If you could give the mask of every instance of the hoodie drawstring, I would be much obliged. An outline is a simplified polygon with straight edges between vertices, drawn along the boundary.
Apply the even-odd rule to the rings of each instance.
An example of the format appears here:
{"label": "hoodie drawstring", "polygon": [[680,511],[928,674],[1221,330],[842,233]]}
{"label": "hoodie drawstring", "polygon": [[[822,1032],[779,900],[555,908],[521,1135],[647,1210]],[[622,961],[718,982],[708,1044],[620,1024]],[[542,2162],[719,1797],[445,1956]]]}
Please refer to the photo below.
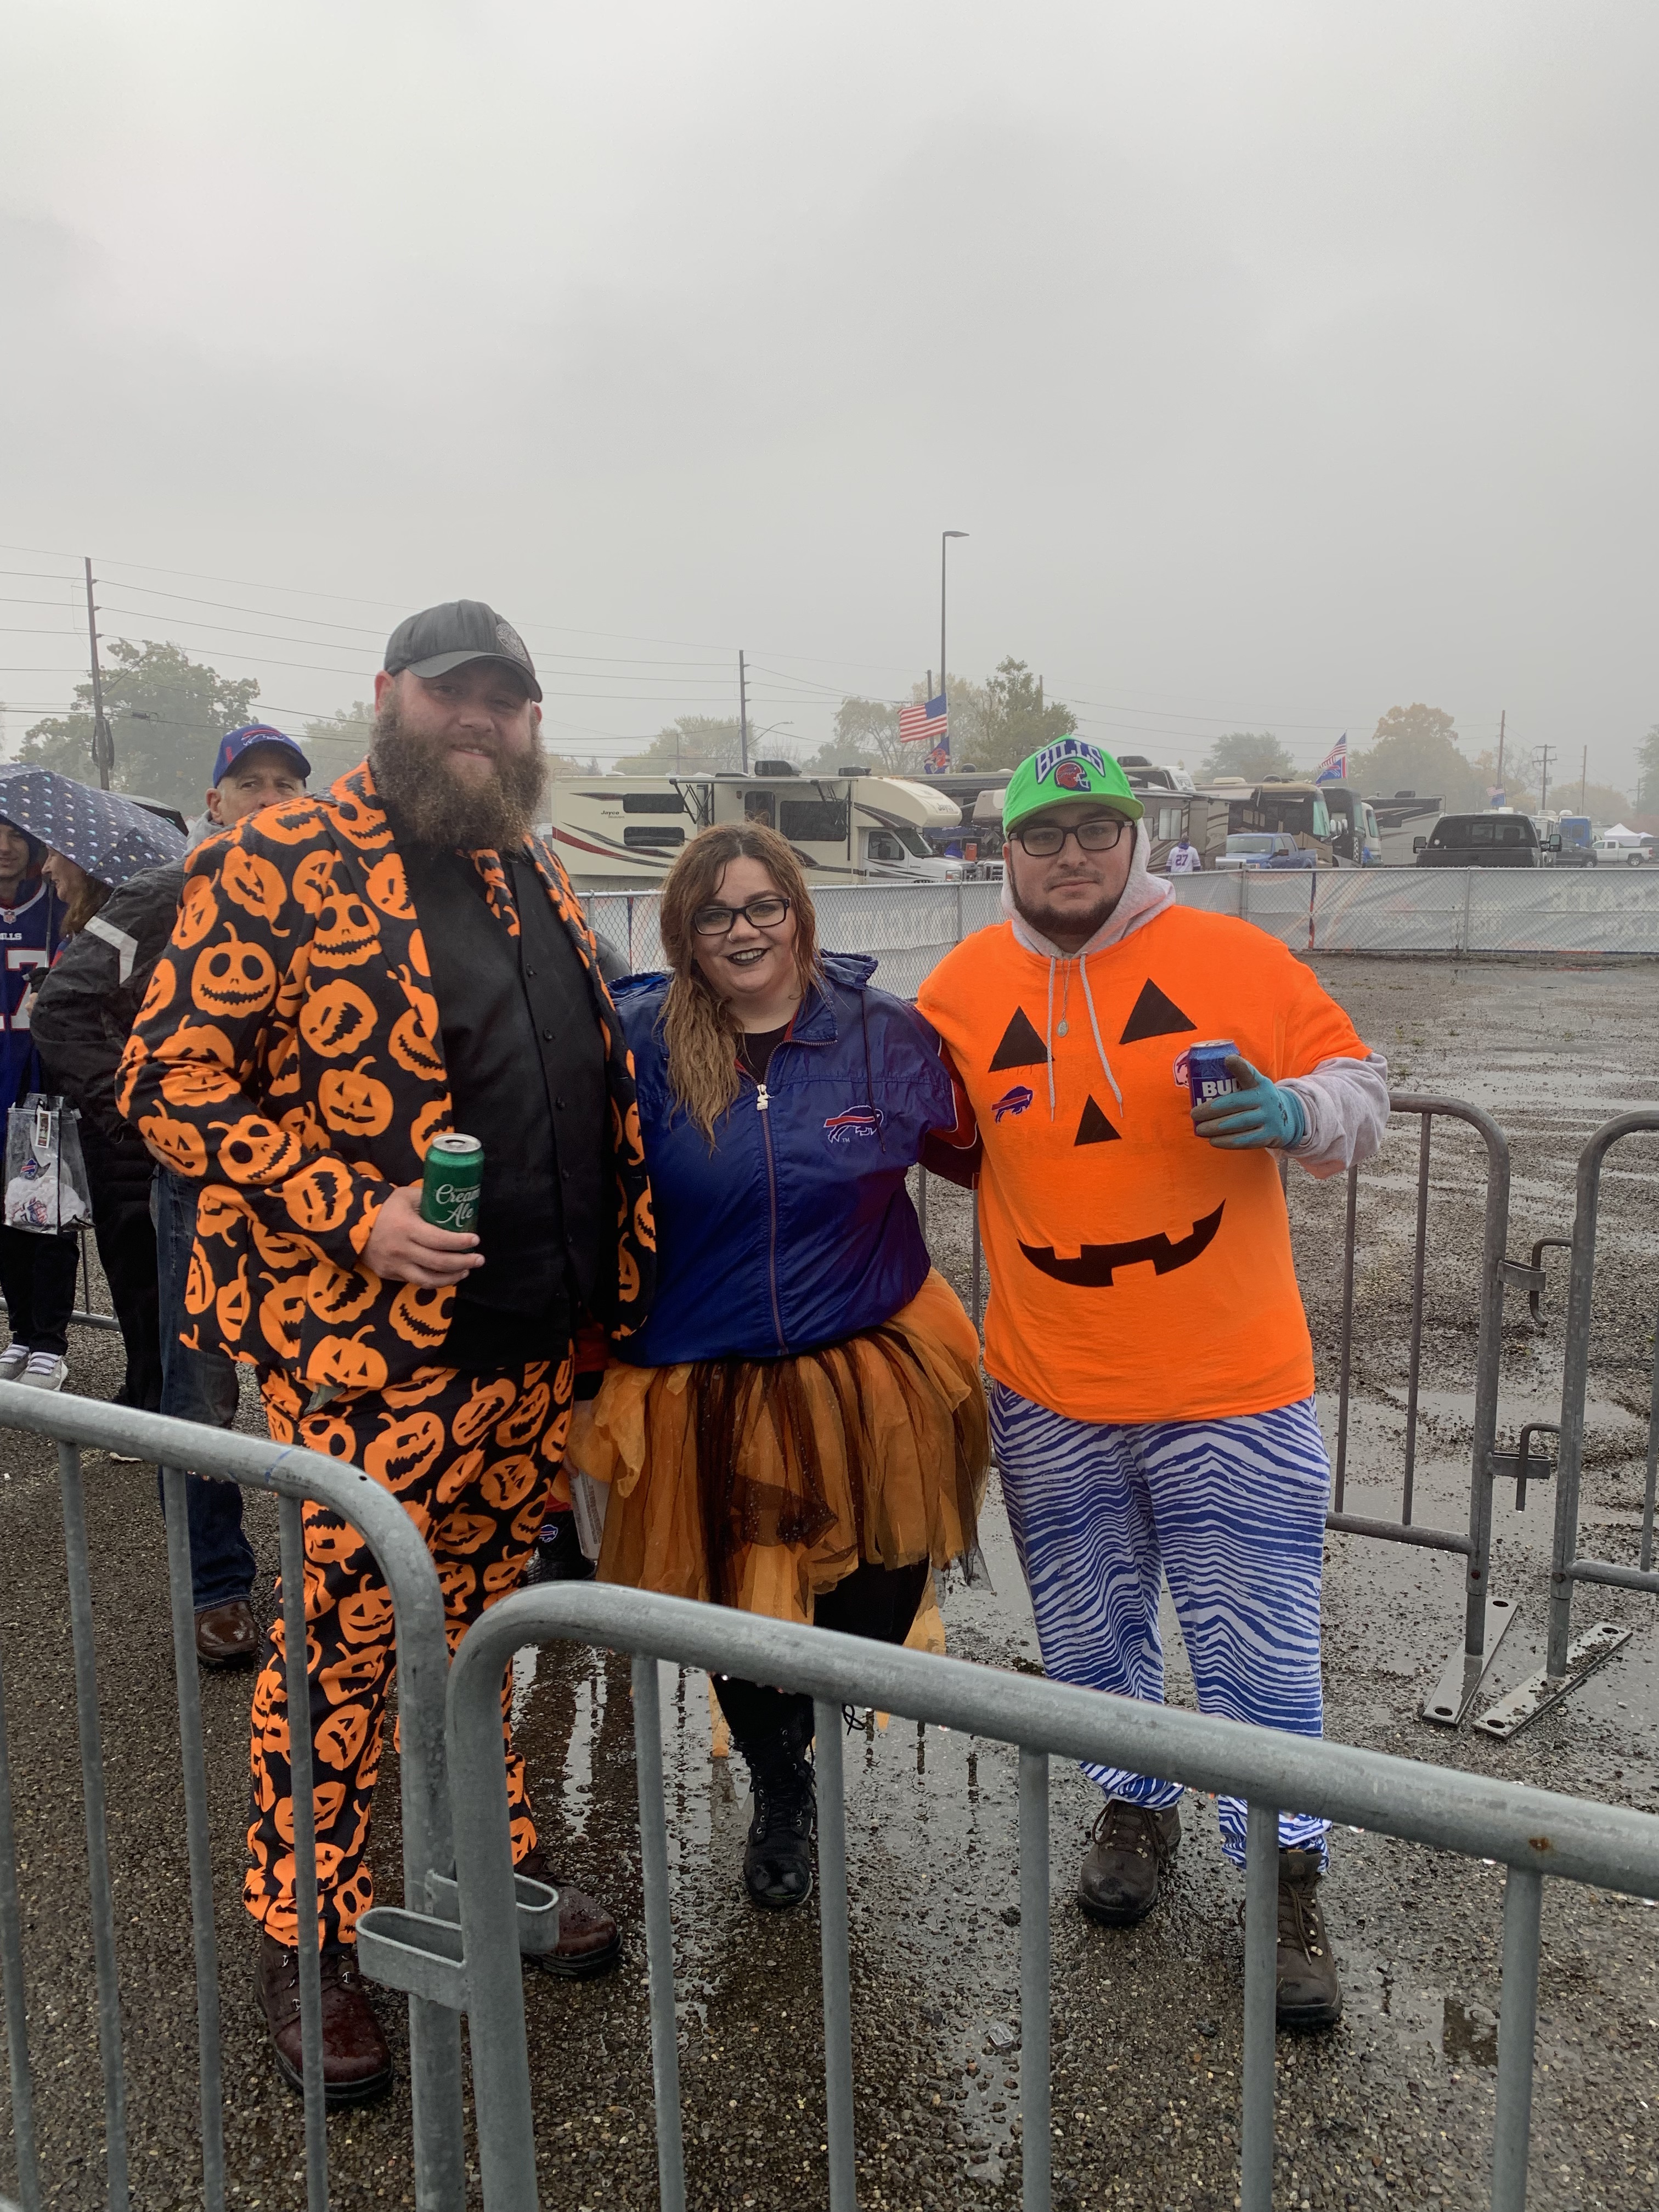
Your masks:
{"label": "hoodie drawstring", "polygon": [[1079,969],[1091,1028],[1098,1055],[1108,1083],[1113,1092],[1121,1113],[1124,1104],[1122,1094],[1111,1068],[1101,1035],[1087,974],[1087,954],[1079,960]]}
{"label": "hoodie drawstring", "polygon": [[[1111,1067],[1103,1040],[1087,973],[1087,954],[1084,954],[1078,962],[1091,1030],[1101,1066],[1121,1115],[1124,1109],[1123,1096]],[[1054,1068],[1054,1003],[1055,969],[1060,963],[1051,956],[1048,963],[1048,994],[1044,1042],[1047,1062],[1048,1097],[1051,1123],[1058,1117]]]}

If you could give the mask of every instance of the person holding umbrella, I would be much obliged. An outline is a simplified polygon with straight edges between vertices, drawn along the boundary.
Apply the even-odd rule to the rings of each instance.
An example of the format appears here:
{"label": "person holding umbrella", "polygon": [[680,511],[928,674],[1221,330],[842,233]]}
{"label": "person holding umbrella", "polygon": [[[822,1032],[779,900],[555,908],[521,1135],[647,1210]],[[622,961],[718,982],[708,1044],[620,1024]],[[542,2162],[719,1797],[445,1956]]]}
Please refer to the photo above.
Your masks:
{"label": "person holding umbrella", "polygon": [[[0,778],[0,815],[45,848],[41,870],[63,904],[61,940],[52,951],[54,962],[82,932],[105,933],[101,911],[114,889],[143,870],[182,859],[185,840],[174,825],[129,798],[97,790],[50,770],[27,769]],[[155,1237],[150,1212],[151,1159],[141,1139],[118,1119],[105,1124],[82,1113],[80,1133],[92,1200],[94,1234],[125,1349],[126,1372],[114,1402],[151,1412],[161,1407],[161,1371]],[[33,1039],[40,1054],[44,1088],[63,1093],[79,1109],[71,1073],[55,1063],[50,985],[43,982],[31,1011]]]}

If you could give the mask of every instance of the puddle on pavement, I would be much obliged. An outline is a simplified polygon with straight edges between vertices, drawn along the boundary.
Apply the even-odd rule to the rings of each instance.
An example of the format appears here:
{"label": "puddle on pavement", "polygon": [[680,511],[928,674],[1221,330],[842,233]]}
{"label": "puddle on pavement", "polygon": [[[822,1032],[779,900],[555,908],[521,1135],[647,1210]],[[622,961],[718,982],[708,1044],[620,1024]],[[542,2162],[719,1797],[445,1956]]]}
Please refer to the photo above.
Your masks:
{"label": "puddle on pavement", "polygon": [[1338,1936],[1336,1947],[1343,1978],[1345,2010],[1355,2027],[1364,2025],[1408,2051],[1426,2051],[1451,2067],[1496,2068],[1498,2054],[1498,2014],[1486,2005],[1450,1996],[1432,1984],[1416,1979],[1395,1961],[1385,1960],[1361,1943]]}

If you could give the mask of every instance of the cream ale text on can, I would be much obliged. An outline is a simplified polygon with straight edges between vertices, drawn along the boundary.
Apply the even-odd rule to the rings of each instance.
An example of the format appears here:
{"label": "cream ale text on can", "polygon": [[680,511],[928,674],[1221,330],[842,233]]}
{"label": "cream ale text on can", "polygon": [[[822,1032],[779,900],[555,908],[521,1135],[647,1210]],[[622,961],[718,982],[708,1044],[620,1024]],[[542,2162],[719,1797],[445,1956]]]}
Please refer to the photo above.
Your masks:
{"label": "cream ale text on can", "polygon": [[1237,1084],[1224,1065],[1228,1056],[1237,1054],[1237,1044],[1232,1040],[1212,1040],[1189,1046],[1185,1056],[1187,1079],[1192,1103],[1194,1107],[1237,1091]]}
{"label": "cream ale text on can", "polygon": [[436,1136],[431,1141],[424,1163],[420,1213],[425,1222],[456,1232],[477,1232],[484,1156],[480,1140],[467,1135],[451,1133]]}

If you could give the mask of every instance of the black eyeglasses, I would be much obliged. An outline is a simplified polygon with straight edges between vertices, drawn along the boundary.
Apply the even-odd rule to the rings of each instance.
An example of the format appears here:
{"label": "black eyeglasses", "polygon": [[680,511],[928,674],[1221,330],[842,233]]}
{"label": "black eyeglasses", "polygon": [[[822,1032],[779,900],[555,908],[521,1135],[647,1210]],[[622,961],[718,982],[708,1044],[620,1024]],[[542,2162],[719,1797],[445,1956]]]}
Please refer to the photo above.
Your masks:
{"label": "black eyeglasses", "polygon": [[774,894],[757,896],[738,908],[714,903],[695,910],[690,920],[693,931],[701,937],[728,935],[739,915],[754,927],[764,929],[779,926],[789,914],[792,902],[787,896]]}
{"label": "black eyeglasses", "polygon": [[1075,839],[1079,848],[1085,852],[1104,852],[1115,848],[1127,823],[1123,817],[1108,812],[1088,816],[1082,823],[1068,827],[1039,822],[1017,829],[1012,835],[1025,853],[1031,857],[1054,857],[1060,853],[1068,836]]}

